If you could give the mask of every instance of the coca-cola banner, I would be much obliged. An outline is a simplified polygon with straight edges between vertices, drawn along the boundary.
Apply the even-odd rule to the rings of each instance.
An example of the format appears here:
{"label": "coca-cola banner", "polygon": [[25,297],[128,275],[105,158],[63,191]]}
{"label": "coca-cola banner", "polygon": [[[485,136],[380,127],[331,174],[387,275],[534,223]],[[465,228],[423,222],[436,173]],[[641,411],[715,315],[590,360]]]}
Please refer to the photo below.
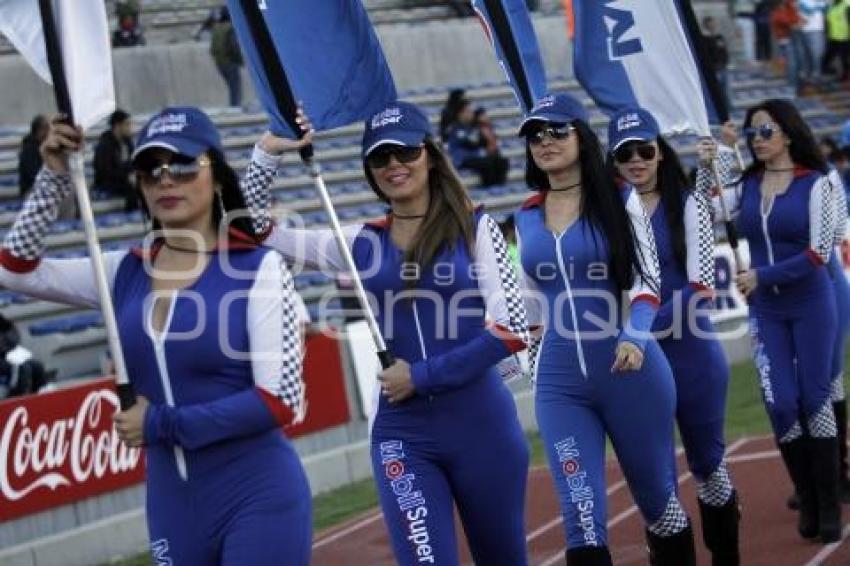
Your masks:
{"label": "coca-cola banner", "polygon": [[[76,501],[138,483],[144,479],[143,452],[137,449],[131,449],[119,441],[112,425],[112,416],[119,406],[112,379],[105,378],[51,392],[0,402],[0,522]],[[350,420],[338,344],[335,338],[317,334],[308,339],[304,373],[307,388],[308,408],[305,421],[286,432],[291,438],[344,423]]]}
{"label": "coca-cola banner", "polygon": [[0,522],[137,483],[143,479],[143,465],[140,450],[129,448],[119,441],[112,425],[112,416],[120,405],[110,379],[101,379],[84,385],[0,403],[0,518]]}

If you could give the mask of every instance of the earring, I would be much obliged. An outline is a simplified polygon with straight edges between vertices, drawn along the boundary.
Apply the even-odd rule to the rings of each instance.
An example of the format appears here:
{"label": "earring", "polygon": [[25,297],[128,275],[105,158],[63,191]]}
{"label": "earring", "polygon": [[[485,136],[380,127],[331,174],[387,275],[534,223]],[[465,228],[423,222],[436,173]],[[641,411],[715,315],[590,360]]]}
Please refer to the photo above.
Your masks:
{"label": "earring", "polygon": [[222,195],[220,191],[215,191],[222,220],[223,222],[227,216],[227,212],[224,205]]}

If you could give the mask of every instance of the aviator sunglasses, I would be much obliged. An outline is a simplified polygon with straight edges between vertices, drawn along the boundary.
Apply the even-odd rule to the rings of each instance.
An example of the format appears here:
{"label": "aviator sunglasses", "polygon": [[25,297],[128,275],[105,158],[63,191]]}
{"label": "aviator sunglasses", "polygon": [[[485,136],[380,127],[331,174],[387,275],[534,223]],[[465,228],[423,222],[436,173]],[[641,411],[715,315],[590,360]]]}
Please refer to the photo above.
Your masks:
{"label": "aviator sunglasses", "polygon": [[376,169],[384,168],[388,166],[392,155],[400,164],[408,164],[417,160],[421,155],[424,148],[421,146],[408,147],[410,146],[394,146],[396,145],[378,149],[370,153],[366,158],[367,165],[371,168]]}
{"label": "aviator sunglasses", "polygon": [[529,133],[526,137],[529,144],[534,145],[538,145],[542,143],[546,137],[555,140],[566,140],[574,129],[572,126],[559,126],[551,125],[546,127],[535,130]]}
{"label": "aviator sunglasses", "polygon": [[203,157],[195,159],[179,156],[174,156],[171,162],[152,162],[148,164],[140,164],[136,168],[136,173],[142,183],[146,185],[151,185],[156,184],[162,181],[164,175],[167,173],[174,182],[180,184],[192,182],[197,176],[202,168],[211,165],[210,159]]}
{"label": "aviator sunglasses", "polygon": [[622,164],[630,161],[636,153],[641,160],[648,161],[654,159],[657,153],[657,149],[654,145],[647,143],[627,144],[616,149],[613,153],[615,161]]}
{"label": "aviator sunglasses", "polygon": [[748,141],[754,140],[756,136],[760,137],[764,140],[770,140],[779,130],[775,125],[769,123],[756,127],[751,127],[745,128],[741,131]]}

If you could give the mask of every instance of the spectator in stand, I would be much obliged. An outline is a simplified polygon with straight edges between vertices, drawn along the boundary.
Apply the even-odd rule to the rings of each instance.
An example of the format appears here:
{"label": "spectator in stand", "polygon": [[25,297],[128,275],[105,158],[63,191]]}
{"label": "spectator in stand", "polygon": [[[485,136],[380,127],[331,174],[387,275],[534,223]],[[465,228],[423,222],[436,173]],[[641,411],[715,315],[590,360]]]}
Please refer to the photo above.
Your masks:
{"label": "spectator in stand", "polygon": [[728,108],[731,108],[731,97],[729,89],[728,77],[729,53],[726,40],[723,34],[718,31],[716,19],[710,16],[706,16],[703,21],[705,43],[709,49],[709,61],[723,90],[724,95]]}
{"label": "spectator in stand", "polygon": [[243,58],[227,7],[221,7],[219,21],[212,27],[212,37],[210,47],[210,51],[219,72],[227,85],[229,96],[229,106],[234,107],[240,107],[242,98],[241,79],[241,68],[243,64]]}
{"label": "spectator in stand", "polygon": [[449,153],[456,168],[472,170],[479,174],[482,187],[503,184],[506,179],[509,166],[509,161],[500,154],[498,147],[498,141],[488,118],[483,110],[475,111],[470,101],[464,99],[460,105],[457,115],[450,122],[445,140]]}
{"label": "spectator in stand", "polygon": [[[822,61],[822,74],[836,74],[842,81],[850,79],[850,0],[835,0],[827,13],[826,21],[827,33],[827,48]],[[833,63],[837,56],[841,62],[841,69],[840,73],[834,70]]]}
{"label": "spectator in stand", "polygon": [[145,45],[145,40],[137,19],[134,15],[126,14],[119,19],[119,28],[113,33],[112,44],[113,47],[131,47]]}
{"label": "spectator in stand", "polygon": [[797,90],[799,86],[799,43],[801,36],[800,30],[803,23],[803,19],[796,4],[796,0],[783,0],[781,4],[773,10],[770,19],[774,37],[779,49],[779,54],[783,59],[788,82]]}
{"label": "spectator in stand", "polygon": [[756,32],[756,57],[758,61],[769,61],[773,55],[773,47],[771,33],[771,14],[776,6],[776,0],[759,0],[756,4],[754,12],[754,17]]}
{"label": "spectator in stand", "polygon": [[733,6],[735,21],[741,39],[742,49],[742,56],[745,62],[753,64],[756,60],[755,21],[755,4],[753,0],[735,0]]}
{"label": "spectator in stand", "polygon": [[450,92],[444,107],[441,112],[439,127],[439,133],[442,140],[446,141],[448,138],[449,129],[455,120],[463,105],[467,102],[465,89],[458,88],[450,91]]}
{"label": "spectator in stand", "polygon": [[131,179],[132,166],[130,159],[134,148],[132,138],[132,125],[130,116],[126,111],[119,109],[112,113],[108,120],[110,128],[102,133],[95,148],[94,161],[94,187],[98,189],[124,199],[126,213],[138,208],[138,203]]}
{"label": "spectator in stand", "polygon": [[801,65],[803,78],[812,83],[820,77],[820,65],[825,49],[825,14],[827,6],[826,0],[799,0],[799,10],[804,20],[802,31],[802,41]]}
{"label": "spectator in stand", "polygon": [[46,137],[49,130],[49,125],[45,116],[41,115],[37,115],[31,122],[29,133],[23,138],[20,147],[18,168],[20,196],[24,196],[32,187],[36,176],[42,165],[42,160],[39,147]]}
{"label": "spectator in stand", "polygon": [[210,10],[205,20],[201,24],[193,36],[196,41],[209,41],[212,36],[212,30],[215,23],[219,20],[221,9],[219,6]]}

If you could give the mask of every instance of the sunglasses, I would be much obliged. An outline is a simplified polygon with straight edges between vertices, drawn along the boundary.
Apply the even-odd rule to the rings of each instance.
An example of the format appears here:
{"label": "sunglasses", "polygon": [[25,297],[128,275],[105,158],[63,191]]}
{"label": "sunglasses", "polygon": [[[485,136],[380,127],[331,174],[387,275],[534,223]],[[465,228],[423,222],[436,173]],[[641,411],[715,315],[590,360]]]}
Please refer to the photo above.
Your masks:
{"label": "sunglasses", "polygon": [[179,184],[188,183],[194,181],[202,168],[210,165],[211,161],[207,158],[203,157],[195,160],[186,160],[175,157],[173,161],[169,163],[165,162],[155,163],[148,166],[142,165],[136,168],[136,173],[142,184],[149,185],[157,184],[161,182],[166,172],[174,182]]}
{"label": "sunglasses", "polygon": [[771,139],[773,135],[779,132],[779,128],[772,124],[764,124],[756,128],[752,127],[744,128],[742,131],[748,141],[753,141],[757,136],[767,141]]}
{"label": "sunglasses", "polygon": [[527,142],[532,145],[540,145],[547,137],[554,140],[563,140],[567,139],[575,128],[571,126],[554,126],[550,125],[550,126],[532,131],[526,137]]}
{"label": "sunglasses", "polygon": [[418,160],[422,153],[424,148],[420,146],[411,147],[407,146],[392,146],[384,148],[380,148],[369,154],[366,158],[367,165],[371,168],[376,169],[386,168],[389,164],[390,158],[394,156],[397,161],[402,164],[408,164]]}
{"label": "sunglasses", "polygon": [[646,143],[639,143],[637,144],[627,144],[616,149],[613,153],[614,158],[617,163],[628,163],[636,153],[641,160],[648,161],[654,159],[657,154],[657,149],[654,145]]}

